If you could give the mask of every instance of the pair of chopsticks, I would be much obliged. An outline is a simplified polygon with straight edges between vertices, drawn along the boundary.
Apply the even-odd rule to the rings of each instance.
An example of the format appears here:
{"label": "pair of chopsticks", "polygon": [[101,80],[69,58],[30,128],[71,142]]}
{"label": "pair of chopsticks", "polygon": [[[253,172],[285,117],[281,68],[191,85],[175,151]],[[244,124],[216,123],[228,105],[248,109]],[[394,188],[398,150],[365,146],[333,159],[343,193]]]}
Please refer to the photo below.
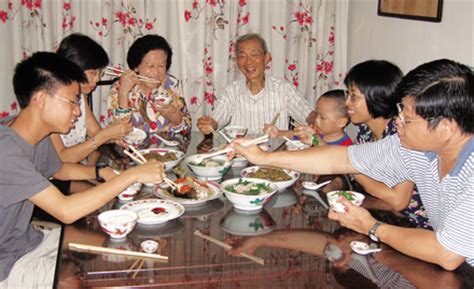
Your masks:
{"label": "pair of chopsticks", "polygon": [[[197,156],[193,161],[197,163],[201,163],[204,159],[212,157],[230,152],[234,150],[231,146],[213,153],[207,154],[202,154]],[[269,136],[265,135],[243,143],[242,142],[242,146],[248,146],[256,144],[261,144],[267,142],[268,142]]]}
{"label": "pair of chopsticks", "polygon": [[[108,66],[107,65],[105,72],[103,72],[107,75],[116,77],[120,77],[123,72],[124,74],[124,71],[120,69]],[[160,84],[161,82],[158,80],[147,77],[141,75],[137,75],[137,77],[140,81],[145,82],[156,84]]]}
{"label": "pair of chopsticks", "polygon": [[84,252],[102,254],[108,254],[119,255],[137,258],[143,259],[148,259],[156,261],[164,262],[168,263],[168,257],[157,254],[125,250],[121,249],[109,248],[96,246],[88,245],[73,243],[69,243],[68,247],[71,251]]}
{"label": "pair of chopsticks", "polygon": [[[273,125],[271,126],[275,125],[275,124],[278,119],[280,115],[280,112],[277,112],[272,119],[270,123],[270,125]],[[270,128],[269,128],[265,131],[265,135],[268,135],[270,130]]]}
{"label": "pair of chopsticks", "polygon": [[226,142],[226,143],[230,143],[233,141],[231,140],[221,131],[220,130],[218,134],[215,129],[210,125],[209,125],[211,132],[214,136],[214,137],[218,138],[223,137]]}
{"label": "pair of chopsticks", "polygon": [[[132,150],[134,154],[133,154],[126,150],[124,150],[124,154],[125,154],[131,158],[134,161],[139,164],[143,164],[147,162],[146,158],[136,149],[131,145],[130,144],[130,149]],[[162,180],[165,182],[173,189],[178,191],[178,187],[176,183],[169,179],[169,178],[166,177]]]}
{"label": "pair of chopsticks", "polygon": [[[228,250],[232,248],[232,246],[214,238],[208,235],[203,234],[198,230],[197,229],[194,233],[194,235],[198,236],[217,245],[222,247]],[[240,253],[241,256],[251,260],[259,264],[264,265],[264,259],[261,258],[253,255],[249,255],[245,253],[241,252],[243,253]]]}

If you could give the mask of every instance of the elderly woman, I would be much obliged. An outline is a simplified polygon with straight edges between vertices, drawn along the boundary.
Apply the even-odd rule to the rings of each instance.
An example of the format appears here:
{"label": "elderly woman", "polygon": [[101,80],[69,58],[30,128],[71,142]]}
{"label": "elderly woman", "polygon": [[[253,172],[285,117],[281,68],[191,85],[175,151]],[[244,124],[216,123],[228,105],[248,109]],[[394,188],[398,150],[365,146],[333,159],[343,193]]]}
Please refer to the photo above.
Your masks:
{"label": "elderly woman", "polygon": [[[379,60],[370,60],[358,64],[351,68],[343,81],[348,89],[346,103],[351,122],[357,126],[356,144],[373,142],[394,134],[398,131],[395,124],[397,113],[397,104],[401,99],[395,95],[395,90],[403,75],[399,68],[390,62]],[[366,206],[381,209],[395,209],[410,220],[413,225],[422,228],[431,228],[424,208],[418,193],[411,183],[400,184],[392,189],[361,174],[356,174],[354,178],[367,192],[381,200],[367,200]]]}
{"label": "elderly woman", "polygon": [[[144,130],[150,139],[151,143],[157,143],[155,133],[166,133],[170,135],[179,133],[184,134],[190,131],[191,119],[182,94],[180,80],[168,73],[172,60],[172,51],[168,43],[163,37],[156,35],[146,35],[136,40],[129,49],[127,57],[127,62],[130,69],[122,74],[118,83],[113,88],[111,92],[111,105],[112,111],[108,114],[120,119],[131,114],[131,120],[134,126]],[[141,76],[146,77],[144,81]]]}

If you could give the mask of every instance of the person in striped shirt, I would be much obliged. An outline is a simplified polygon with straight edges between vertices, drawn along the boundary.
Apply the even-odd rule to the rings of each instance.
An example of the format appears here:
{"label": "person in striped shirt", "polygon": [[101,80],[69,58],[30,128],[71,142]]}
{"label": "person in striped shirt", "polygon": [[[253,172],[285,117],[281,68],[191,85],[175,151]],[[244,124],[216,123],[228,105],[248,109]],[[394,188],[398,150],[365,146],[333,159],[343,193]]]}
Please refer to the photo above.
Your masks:
{"label": "person in striped shirt", "polygon": [[265,41],[259,34],[249,33],[239,37],[236,42],[236,62],[245,79],[239,79],[228,85],[216,104],[210,116],[204,116],[198,119],[197,126],[202,133],[211,134],[211,128],[217,129],[227,125],[238,125],[248,128],[248,133],[257,134],[262,132],[265,124],[270,123],[276,114],[280,114],[275,124],[280,129],[289,129],[289,116],[293,117],[298,123],[312,123],[317,114],[311,108],[308,102],[288,81],[270,76],[265,73],[265,68],[271,59],[271,55],[268,51]]}
{"label": "person in striped shirt", "polygon": [[417,187],[434,231],[417,228],[405,228],[382,223],[373,218],[365,208],[358,207],[341,197],[339,201],[347,208],[342,214],[330,210],[329,218],[339,221],[342,225],[360,233],[367,234],[374,240],[380,241],[407,255],[429,262],[437,264],[447,270],[454,270],[464,263],[474,267],[474,168],[474,72],[467,66],[444,58],[420,65],[405,76],[397,87],[397,93],[403,98],[397,106],[399,110],[397,121],[398,132],[379,141],[347,147],[339,146],[329,146],[317,147],[302,151],[263,152],[257,146],[245,147],[238,144],[243,140],[236,140],[232,145],[236,151],[256,165],[268,165],[296,170],[301,172],[319,174],[362,173],[391,187],[403,182],[412,181]]}

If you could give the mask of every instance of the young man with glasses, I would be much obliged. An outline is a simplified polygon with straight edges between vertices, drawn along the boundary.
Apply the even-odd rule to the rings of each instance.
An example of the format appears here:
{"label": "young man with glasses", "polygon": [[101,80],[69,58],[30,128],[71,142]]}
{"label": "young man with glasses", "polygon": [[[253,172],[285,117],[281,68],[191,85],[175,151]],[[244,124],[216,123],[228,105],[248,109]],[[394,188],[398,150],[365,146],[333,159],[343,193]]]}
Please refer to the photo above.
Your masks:
{"label": "young man with glasses", "polygon": [[348,209],[343,214],[330,210],[329,217],[338,221],[344,226],[363,234],[368,234],[373,240],[380,241],[407,255],[429,262],[437,264],[447,270],[454,270],[466,261],[468,267],[474,267],[474,227],[472,223],[474,215],[474,117],[474,74],[469,67],[449,60],[443,59],[424,64],[409,72],[398,86],[397,92],[402,98],[401,117],[397,119],[398,133],[379,141],[350,147],[329,146],[309,149],[305,151],[268,153],[261,151],[257,146],[247,147],[239,146],[240,139],[233,144],[236,151],[244,155],[249,161],[258,165],[269,165],[317,174],[362,173],[391,187],[410,180],[416,184],[434,230],[404,228],[382,223],[373,218],[366,209],[353,205],[341,196],[339,201]]}
{"label": "young man with glasses", "polygon": [[[7,125],[0,125],[0,158],[2,162],[0,172],[0,288],[26,287],[31,288],[52,287],[60,230],[40,231],[35,230],[30,223],[34,204],[64,223],[71,223],[103,206],[130,185],[136,182],[147,182],[160,183],[164,174],[163,165],[156,161],[150,161],[145,164],[123,172],[118,177],[109,167],[98,171],[93,167],[61,162],[48,136],[52,133],[66,133],[73,127],[80,112],[78,104],[80,84],[86,80],[83,71],[72,62],[54,53],[38,52],[16,66],[13,81],[14,90],[21,109],[19,115]],[[103,178],[109,181],[90,189],[67,197],[48,181],[51,176],[61,180],[77,180]]]}

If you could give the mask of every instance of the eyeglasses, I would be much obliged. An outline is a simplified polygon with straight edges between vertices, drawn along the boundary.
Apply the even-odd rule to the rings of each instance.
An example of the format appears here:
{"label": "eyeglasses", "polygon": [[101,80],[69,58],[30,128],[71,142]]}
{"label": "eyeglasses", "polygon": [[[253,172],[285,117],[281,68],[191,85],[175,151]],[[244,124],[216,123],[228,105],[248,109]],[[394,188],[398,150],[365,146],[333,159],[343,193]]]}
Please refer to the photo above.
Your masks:
{"label": "eyeglasses", "polygon": [[352,103],[354,103],[360,99],[364,97],[361,96],[358,96],[354,94],[347,90],[343,93],[345,94],[345,99],[348,100]]}
{"label": "eyeglasses", "polygon": [[85,70],[85,73],[90,75],[92,79],[93,78],[99,77],[100,80],[105,74],[105,71],[103,71],[100,69],[87,69],[89,70]]}
{"label": "eyeglasses", "polygon": [[421,118],[412,120],[406,120],[403,112],[404,106],[404,104],[402,103],[398,103],[396,104],[398,112],[398,116],[400,120],[400,124],[404,126],[409,124],[413,122],[420,121],[425,121],[430,122],[434,120],[436,118],[434,117],[430,117],[426,119]]}
{"label": "eyeglasses", "polygon": [[80,99],[75,100],[71,100],[56,94],[50,94],[48,95],[52,97],[68,103],[75,107],[77,106],[78,108],[80,105]]}

